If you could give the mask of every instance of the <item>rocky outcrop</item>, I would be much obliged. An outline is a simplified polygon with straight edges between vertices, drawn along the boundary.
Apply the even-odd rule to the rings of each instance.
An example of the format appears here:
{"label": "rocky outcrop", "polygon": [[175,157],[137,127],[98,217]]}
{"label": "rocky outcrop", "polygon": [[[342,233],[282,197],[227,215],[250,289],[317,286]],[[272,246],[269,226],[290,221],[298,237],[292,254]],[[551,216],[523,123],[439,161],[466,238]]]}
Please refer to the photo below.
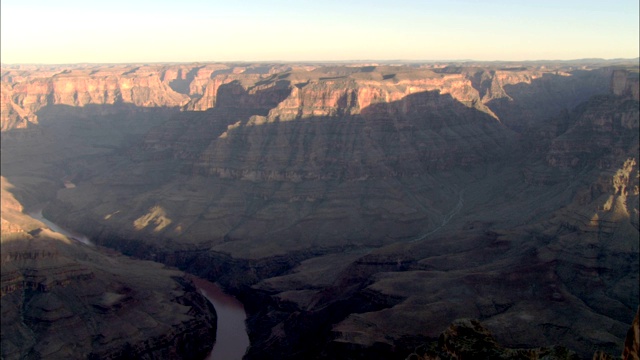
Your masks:
{"label": "rocky outcrop", "polygon": [[215,311],[208,302],[180,272],[163,268],[160,264],[133,260],[115,253],[84,245],[50,229],[40,222],[22,213],[22,208],[9,191],[10,186],[3,177],[2,192],[2,271],[1,286],[2,320],[1,350],[3,359],[43,358],[96,359],[153,358],[178,359],[188,357],[204,357],[210,350],[215,339],[216,321]]}
{"label": "rocky outcrop", "polygon": [[26,110],[19,105],[15,103],[11,97],[12,91],[10,84],[3,82],[0,83],[1,88],[0,91],[1,96],[0,101],[1,106],[0,119],[1,119],[0,126],[0,131],[6,131],[12,129],[26,129],[31,124],[37,124],[37,117],[32,113]]}
{"label": "rocky outcrop", "polygon": [[[546,151],[546,161],[553,168],[559,169],[565,173],[569,173],[569,169],[584,168],[589,165],[599,169],[599,173],[591,185],[577,193],[573,204],[559,216],[565,219],[567,225],[588,233],[597,233],[601,236],[610,236],[622,226],[628,227],[631,233],[639,228],[638,201],[639,192],[638,187],[638,156],[639,102],[628,94],[616,96],[612,95],[594,97],[577,108],[574,112],[567,116],[566,131],[560,133],[549,143],[549,147]],[[615,84],[615,79],[620,76],[621,71],[615,71],[613,78]],[[618,93],[614,85],[613,92]]]}
{"label": "rocky outcrop", "polygon": [[[561,346],[556,346],[549,348],[523,349],[512,349],[501,346],[487,329],[478,320],[464,319],[454,321],[439,337],[438,341],[419,346],[405,360],[465,359],[469,358],[478,359],[549,359],[560,360],[564,359],[579,360],[579,356],[573,352]],[[637,334],[638,322],[636,316],[626,341],[622,359],[638,359],[638,338]],[[591,359],[596,360],[612,360],[616,357],[598,350]]]}
{"label": "rocky outcrop", "polygon": [[173,91],[161,78],[157,68],[149,67],[125,67],[106,69],[87,69],[83,68],[61,69],[56,73],[50,76],[39,77],[40,73],[36,72],[25,78],[13,77],[9,75],[3,76],[2,102],[3,116],[1,120],[3,131],[27,127],[27,123],[32,125],[37,123],[37,114],[39,110],[47,106],[64,105],[79,107],[90,105],[109,105],[130,104],[140,107],[178,107],[186,104],[189,100],[189,96]]}
{"label": "rocky outcrop", "polygon": [[477,320],[461,319],[454,322],[441,334],[437,342],[421,346],[405,359],[410,360],[481,359],[525,359],[574,360],[581,359],[576,354],[569,350],[560,346],[548,348],[518,349],[506,348],[500,345],[486,328]]}
{"label": "rocky outcrop", "polygon": [[572,115],[574,120],[565,133],[555,138],[552,142],[547,154],[547,160],[551,166],[560,168],[567,167],[577,168],[593,162],[604,169],[612,166],[612,160],[620,156],[637,154],[638,120],[639,115],[638,100],[602,96],[592,98],[586,103],[580,106]]}
{"label": "rocky outcrop", "polygon": [[471,85],[470,81],[461,74],[438,74],[430,70],[412,70],[404,68],[393,69],[387,68],[376,69],[364,68],[348,68],[343,71],[330,71],[322,68],[314,71],[302,73],[298,72],[288,72],[278,75],[277,78],[287,80],[294,84],[291,95],[270,112],[269,119],[284,121],[312,117],[343,116],[359,114],[366,109],[375,104],[396,102],[411,94],[438,90],[442,95],[449,94],[454,98],[464,104],[471,105],[478,100],[478,95]]}
{"label": "rocky outcrop", "polygon": [[625,69],[619,69],[613,71],[611,83],[611,89],[613,94],[619,96],[632,99],[638,101],[640,100],[640,74],[637,69],[633,69],[629,70]]}
{"label": "rocky outcrop", "polygon": [[638,360],[640,357],[640,307],[639,307],[635,317],[625,339],[624,349],[622,355],[622,360]]}

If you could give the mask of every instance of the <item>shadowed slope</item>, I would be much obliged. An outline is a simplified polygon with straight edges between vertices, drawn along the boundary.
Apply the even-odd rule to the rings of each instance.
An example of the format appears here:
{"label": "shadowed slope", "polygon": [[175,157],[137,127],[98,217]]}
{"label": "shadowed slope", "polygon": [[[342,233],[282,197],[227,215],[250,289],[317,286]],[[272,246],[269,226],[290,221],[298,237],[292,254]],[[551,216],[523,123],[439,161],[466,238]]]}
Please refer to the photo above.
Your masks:
{"label": "shadowed slope", "polygon": [[131,259],[74,241],[61,234],[52,231],[43,224],[22,213],[22,206],[10,192],[12,187],[2,176],[2,336],[2,359],[40,358],[66,358],[70,359],[151,357],[180,358],[187,356],[205,356],[210,350],[215,337],[215,313],[208,303],[183,276],[179,271],[165,269],[159,264]]}

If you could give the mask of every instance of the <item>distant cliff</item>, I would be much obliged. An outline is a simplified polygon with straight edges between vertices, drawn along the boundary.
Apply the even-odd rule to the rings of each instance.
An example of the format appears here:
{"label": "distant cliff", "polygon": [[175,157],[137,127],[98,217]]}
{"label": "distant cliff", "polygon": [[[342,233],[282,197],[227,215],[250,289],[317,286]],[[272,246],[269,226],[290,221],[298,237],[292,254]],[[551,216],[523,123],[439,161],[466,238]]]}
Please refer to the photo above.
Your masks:
{"label": "distant cliff", "polygon": [[[131,104],[140,107],[178,107],[188,110],[203,111],[220,105],[219,90],[222,86],[231,83],[239,84],[251,95],[275,84],[289,84],[289,94],[268,116],[284,120],[314,116],[332,116],[336,114],[359,114],[361,110],[378,103],[397,101],[410,94],[426,91],[438,91],[442,94],[448,94],[465,105],[474,107],[494,117],[500,117],[500,109],[508,106],[503,103],[495,105],[499,99],[510,101],[523,96],[517,84],[549,83],[562,83],[565,79],[570,85],[570,91],[545,95],[556,97],[555,102],[563,106],[575,104],[602,90],[601,82],[609,76],[595,76],[603,72],[574,72],[542,67],[527,67],[499,70],[478,67],[414,68],[395,66],[368,67],[363,70],[357,67],[291,66],[274,64],[241,66],[230,64],[187,64],[176,65],[48,66],[15,66],[2,68],[2,112],[0,120],[2,131],[27,127],[37,123],[37,113],[42,108],[51,105],[67,105],[71,106]],[[619,84],[622,78],[616,80],[615,91],[633,91],[633,85]],[[518,105],[519,109],[528,107],[527,103]],[[539,88],[533,96],[540,98]]]}
{"label": "distant cliff", "polygon": [[135,68],[115,67],[103,69],[87,69],[81,68],[61,69],[53,74],[42,74],[38,71],[3,70],[2,89],[2,130],[6,131],[15,128],[26,128],[38,123],[37,116],[38,111],[47,106],[56,105],[65,105],[79,107],[90,105],[108,105],[131,104],[141,107],[179,107],[189,102],[189,96],[173,91],[166,82],[160,81],[161,73],[155,68],[133,67]]}

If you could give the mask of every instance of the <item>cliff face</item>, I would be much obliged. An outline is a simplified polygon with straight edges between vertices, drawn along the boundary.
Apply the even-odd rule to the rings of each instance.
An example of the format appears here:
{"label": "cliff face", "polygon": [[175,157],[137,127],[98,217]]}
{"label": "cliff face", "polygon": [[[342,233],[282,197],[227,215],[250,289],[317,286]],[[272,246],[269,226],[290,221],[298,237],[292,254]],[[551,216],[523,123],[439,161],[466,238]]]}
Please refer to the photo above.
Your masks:
{"label": "cliff face", "polygon": [[[483,161],[492,156],[499,156],[501,147],[507,142],[508,131],[500,127],[498,122],[486,114],[460,104],[448,95],[444,96],[436,92],[423,92],[406,96],[400,101],[371,105],[361,110],[364,114],[349,114],[359,110],[358,97],[353,99],[354,109],[325,103],[308,107],[302,105],[297,111],[301,113],[295,121],[282,119],[290,113],[281,107],[271,110],[267,117],[255,116],[232,123],[205,148],[193,164],[193,172],[209,176],[256,181],[295,181],[322,179],[354,180],[375,177],[403,177],[421,174],[431,169],[441,169]],[[345,98],[344,94],[332,94],[337,98]],[[239,148],[240,140],[246,145]],[[336,117],[341,112],[346,114]]]}
{"label": "cliff face", "polygon": [[30,124],[37,124],[37,112],[46,106],[65,105],[80,107],[91,105],[112,105],[129,104],[139,107],[184,107],[189,110],[198,110],[203,111],[216,105],[218,86],[235,81],[255,83],[270,74],[288,70],[290,67],[276,64],[268,66],[236,66],[232,64],[197,64],[179,65],[120,65],[100,66],[84,65],[52,67],[48,66],[24,66],[2,67],[2,114],[0,121],[3,131],[26,128]]}
{"label": "cliff face", "polygon": [[620,69],[614,71],[612,78],[611,86],[613,94],[638,101],[640,98],[639,90],[640,92],[640,83],[639,85],[640,78],[638,70],[632,71]]}
{"label": "cliff face", "polygon": [[547,160],[552,167],[571,167],[575,168],[592,162],[598,158],[600,168],[607,168],[611,167],[612,160],[618,157],[626,155],[631,156],[638,151],[633,145],[637,143],[638,115],[640,111],[637,106],[639,101],[623,97],[602,96],[592,98],[574,111],[572,122],[567,131],[553,140],[547,154]]}
{"label": "cliff face", "polygon": [[333,72],[321,69],[306,73],[294,72],[283,73],[277,78],[289,80],[295,86],[290,96],[269,113],[269,118],[283,121],[313,117],[356,115],[375,104],[396,102],[411,94],[432,91],[439,91],[442,95],[449,94],[455,99],[464,104],[471,104],[479,99],[477,91],[471,86],[471,82],[461,74],[438,74],[430,70],[415,70],[384,68],[377,71],[360,70],[356,68],[350,71],[340,72]]}
{"label": "cliff face", "polygon": [[[572,225],[582,229],[596,226],[606,233],[613,232],[612,226],[617,228],[623,223],[638,230],[638,167],[639,159],[638,136],[640,112],[637,100],[631,92],[622,92],[621,95],[606,95],[594,97],[577,107],[564,121],[564,131],[560,131],[549,143],[545,156],[548,164],[553,168],[566,172],[576,168],[593,167],[599,170],[599,174],[590,186],[577,193],[573,204],[565,214]],[[613,74],[612,93],[620,93],[616,88],[616,79],[628,77],[620,75],[620,70]]]}
{"label": "cliff face", "polygon": [[[490,151],[498,151],[506,136],[505,129],[492,122],[489,117],[502,122],[487,105],[498,98],[514,102],[504,87],[515,84],[531,85],[537,81],[547,82],[572,77],[565,73],[558,75],[551,71],[524,69],[497,71],[459,69],[435,70],[382,67],[378,68],[322,68],[311,71],[292,70],[268,76],[252,74],[217,74],[208,83],[204,95],[187,107],[202,110],[215,107],[208,115],[211,119],[226,118],[215,123],[225,123],[222,131],[215,134],[208,145],[185,153],[183,145],[174,150],[174,156],[202,153],[199,159],[193,161],[193,172],[227,178],[263,180],[329,178],[344,176],[326,167],[340,167],[339,172],[353,179],[372,175],[363,169],[379,163],[397,162],[401,156],[406,166],[397,170],[388,165],[385,173],[414,173],[429,167],[448,168],[456,164],[475,163],[487,156],[496,156]],[[184,117],[167,123],[165,132],[161,128],[148,135],[146,142],[151,145],[182,143],[186,132],[176,132],[175,128],[193,128]],[[233,148],[237,138],[249,144],[238,154]],[[329,143],[346,139],[351,143],[328,149]],[[581,96],[570,93],[571,101],[555,101],[567,106]],[[394,152],[390,142],[403,149],[410,149],[410,153]],[[231,164],[226,159],[233,153],[232,157],[241,160],[242,165]],[[521,109],[530,105],[519,102],[517,106]],[[287,162],[298,169],[287,170]],[[185,131],[194,134],[194,141],[200,141],[192,130]],[[289,159],[291,152],[298,157],[294,160]],[[546,115],[555,114],[555,110],[548,110]],[[543,96],[533,89],[534,96]],[[489,141],[497,144],[481,145]],[[555,79],[547,81],[545,75]],[[579,80],[572,80],[575,87]],[[586,90],[585,94],[596,90]]]}
{"label": "cliff face", "polygon": [[[610,71],[574,72],[542,67],[528,67],[498,70],[474,67],[450,67],[443,69],[413,69],[399,66],[341,67],[268,65],[197,64],[179,65],[131,65],[46,67],[8,67],[2,69],[2,102],[3,114],[0,120],[3,131],[20,128],[37,123],[37,112],[48,105],[68,105],[73,106],[131,104],[141,107],[183,107],[187,110],[204,111],[215,107],[218,101],[218,91],[221,86],[234,82],[242,85],[248,92],[259,91],[262,83],[267,84],[285,80],[292,85],[290,95],[270,114],[270,118],[285,120],[315,116],[354,115],[373,104],[384,102],[393,102],[413,93],[438,90],[442,94],[448,94],[465,105],[474,107],[496,118],[504,116],[508,124],[521,130],[542,114],[548,116],[568,105],[572,106],[598,92],[609,79]],[[616,76],[615,91],[634,92],[633,80]],[[551,86],[565,88],[547,95],[543,90]],[[556,104],[554,108],[546,110],[538,106],[542,102]],[[511,102],[515,99],[518,104],[514,109]]]}
{"label": "cliff face", "polygon": [[50,76],[40,77],[38,72],[25,77],[12,76],[12,72],[3,70],[2,91],[2,98],[3,116],[1,120],[3,131],[29,126],[26,124],[37,124],[37,112],[46,106],[65,105],[80,107],[91,105],[109,105],[130,104],[140,107],[180,107],[189,101],[189,96],[173,91],[166,82],[161,81],[158,69],[148,69],[144,67],[116,67],[112,69],[93,70],[80,68],[76,69],[62,69]]}

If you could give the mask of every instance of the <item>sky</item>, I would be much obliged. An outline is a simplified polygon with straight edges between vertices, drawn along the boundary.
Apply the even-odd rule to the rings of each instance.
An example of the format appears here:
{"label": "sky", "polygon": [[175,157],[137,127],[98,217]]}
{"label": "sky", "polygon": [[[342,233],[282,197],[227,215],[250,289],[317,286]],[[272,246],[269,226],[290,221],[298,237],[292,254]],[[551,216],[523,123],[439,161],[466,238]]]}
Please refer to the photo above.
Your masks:
{"label": "sky", "polygon": [[90,63],[246,61],[336,61],[359,60],[501,60],[512,61],[535,60],[563,60],[587,58],[634,58],[639,56],[639,0],[633,0],[389,0],[273,0],[184,0],[178,1],[116,0],[104,1],[82,0],[1,0],[0,58],[4,64],[26,63],[55,64]]}

